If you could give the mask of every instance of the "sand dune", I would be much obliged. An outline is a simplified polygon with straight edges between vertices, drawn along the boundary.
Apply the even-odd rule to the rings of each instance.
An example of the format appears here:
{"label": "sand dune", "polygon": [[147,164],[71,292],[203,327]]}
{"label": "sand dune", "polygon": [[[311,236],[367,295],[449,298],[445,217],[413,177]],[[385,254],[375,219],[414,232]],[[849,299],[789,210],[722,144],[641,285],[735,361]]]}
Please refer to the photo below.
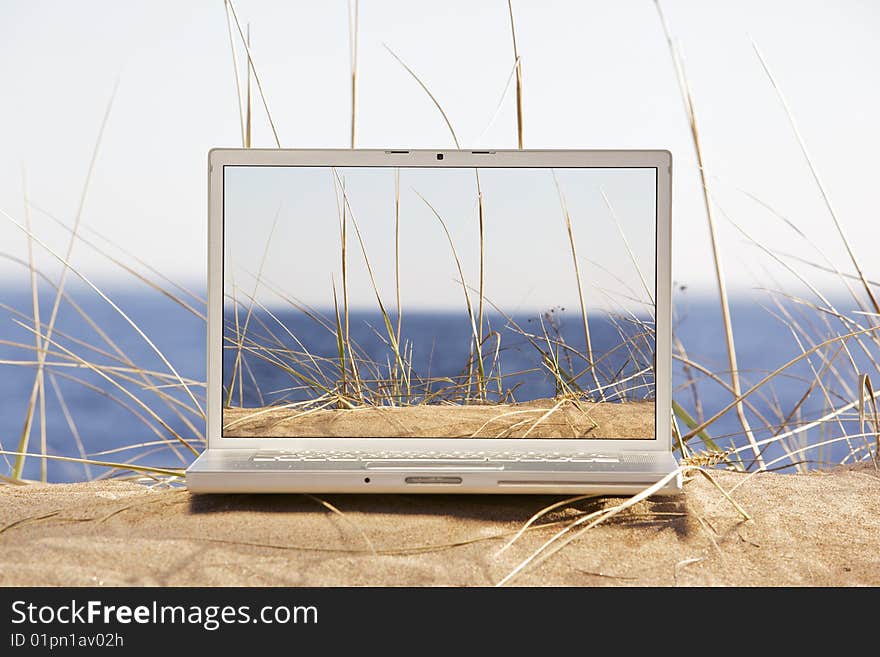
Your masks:
{"label": "sand dune", "polygon": [[654,402],[596,403],[579,403],[545,399],[525,403],[480,405],[428,405],[401,407],[369,407],[343,410],[329,409],[306,412],[288,408],[233,408],[224,410],[224,435],[234,437],[282,436],[289,437],[328,437],[377,436],[400,437],[561,438],[649,438],[654,436]]}
{"label": "sand dune", "polygon": [[[255,586],[386,585],[493,585],[562,527],[556,523],[527,533],[515,547],[497,556],[498,550],[534,512],[561,498],[544,496],[322,495],[345,515],[336,514],[304,495],[192,495],[184,489],[160,490],[130,482],[98,481],[84,484],[0,486],[0,586],[73,585]],[[880,585],[880,476],[870,466],[806,475],[761,474],[751,477],[716,470],[714,475],[725,489],[741,484],[732,495],[753,518],[746,522],[709,482],[698,476],[686,482],[682,496],[643,501],[610,522],[595,527],[538,568],[526,569],[515,585]],[[553,512],[540,522],[573,520],[620,500],[596,497]]]}

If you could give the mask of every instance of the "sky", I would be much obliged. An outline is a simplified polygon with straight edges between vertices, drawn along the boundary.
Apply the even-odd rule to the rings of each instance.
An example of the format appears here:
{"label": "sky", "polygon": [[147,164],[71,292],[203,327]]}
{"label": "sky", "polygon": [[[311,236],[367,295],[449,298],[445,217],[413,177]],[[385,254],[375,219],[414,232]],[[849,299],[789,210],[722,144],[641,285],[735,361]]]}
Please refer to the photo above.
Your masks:
{"label": "sky", "polygon": [[[242,144],[227,25],[222,0],[176,2],[165,0],[0,0],[0,209],[24,222],[23,171],[35,233],[57,252],[66,251],[66,234],[44,212],[71,224],[82,201],[83,235],[100,234],[172,277],[202,286],[205,272],[207,150]],[[790,219],[835,266],[852,268],[781,103],[757,60],[752,41],[759,47],[786,98],[832,203],[868,277],[880,278],[880,262],[873,257],[880,234],[876,194],[880,86],[874,82],[880,57],[880,2],[666,0],[662,4],[685,67],[695,106],[726,277],[734,293],[793,280],[752,238],[768,250],[818,261],[821,257],[765,206]],[[524,144],[526,148],[666,148],[673,152],[674,279],[697,293],[715,291],[706,217],[693,145],[673,65],[654,4],[650,1],[513,0],[523,72]],[[421,88],[385,48],[390,48],[420,76],[445,109],[463,147],[516,147],[515,106],[512,88],[498,105],[514,62],[507,5],[503,0],[426,2],[362,0],[359,13],[357,145],[363,147],[450,147],[452,141],[444,121]],[[347,2],[237,0],[239,19],[251,24],[253,58],[283,147],[348,147],[351,127]],[[117,268],[82,243],[75,246],[71,263],[99,283],[121,285]],[[19,230],[0,214],[0,253],[26,257],[26,242]],[[274,146],[263,109],[255,104],[254,146]],[[112,95],[113,99],[87,195],[81,194],[99,129]],[[0,258],[0,274],[9,282],[25,275],[20,266]],[[816,269],[789,261],[813,281],[832,283]],[[49,255],[39,257],[51,272]]]}
{"label": "sky", "polygon": [[[399,222],[395,210],[395,169],[342,167],[335,171],[320,167],[228,167],[224,168],[224,281],[227,297],[245,303],[252,296],[265,305],[289,308],[289,298],[324,311],[334,308],[333,284],[342,296],[340,211],[345,202],[347,229],[347,288],[349,307],[360,310],[378,308],[372,280],[388,308],[396,305],[396,249],[399,253],[400,305],[411,310],[465,310],[462,274],[470,296],[478,298],[480,251],[479,210],[474,169],[451,168],[406,168],[399,170]],[[653,314],[655,256],[656,180],[655,169],[480,169],[484,231],[484,299],[509,315],[533,314],[567,306],[573,312],[579,305],[578,282],[570,253],[570,243],[559,194],[563,196],[578,251],[585,301],[589,309],[628,310],[647,317]]]}

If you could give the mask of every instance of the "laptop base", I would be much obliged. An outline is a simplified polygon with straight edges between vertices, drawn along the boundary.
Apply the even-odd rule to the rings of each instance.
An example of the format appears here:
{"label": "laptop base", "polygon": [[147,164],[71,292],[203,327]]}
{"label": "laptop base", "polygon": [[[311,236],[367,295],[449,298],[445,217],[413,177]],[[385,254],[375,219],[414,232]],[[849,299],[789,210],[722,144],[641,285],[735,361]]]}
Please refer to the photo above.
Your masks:
{"label": "laptop base", "polygon": [[[193,493],[393,493],[566,494],[635,495],[668,476],[679,467],[671,453],[655,452],[620,452],[615,454],[587,455],[580,460],[556,460],[546,457],[541,460],[498,460],[467,458],[455,459],[403,458],[396,460],[385,455],[365,454],[357,458],[283,459],[284,451],[274,456],[265,450],[209,449],[189,467],[186,477],[187,486]],[[682,480],[679,474],[673,477],[655,494],[664,495],[680,493]]]}

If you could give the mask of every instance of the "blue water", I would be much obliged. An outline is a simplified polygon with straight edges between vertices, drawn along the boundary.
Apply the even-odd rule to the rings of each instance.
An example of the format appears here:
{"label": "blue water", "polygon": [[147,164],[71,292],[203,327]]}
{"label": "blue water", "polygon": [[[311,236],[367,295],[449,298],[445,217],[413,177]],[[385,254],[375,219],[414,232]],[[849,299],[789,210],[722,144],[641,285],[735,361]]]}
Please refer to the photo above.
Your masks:
{"label": "blue water", "polygon": [[[176,432],[200,449],[205,428],[189,396],[177,386],[158,389],[177,402],[162,401],[156,391],[148,390],[116,352],[67,302],[61,303],[57,324],[45,382],[47,452],[76,458],[81,455],[74,436],[78,432],[84,452],[94,459],[180,467],[193,458],[186,448],[149,445]],[[138,324],[184,379],[200,382],[189,389],[204,407],[205,327],[203,320],[164,297],[149,290],[108,290],[108,295]],[[0,441],[5,450],[17,449],[35,376],[33,334],[13,321],[31,321],[31,296],[18,290],[0,293],[0,361],[24,361],[20,364],[0,364]],[[466,314],[405,314],[402,344],[412,345],[414,378],[459,380],[470,356],[471,328]],[[801,352],[788,327],[754,300],[742,299],[733,304],[733,323],[744,389]],[[717,302],[710,300],[690,300],[681,294],[676,303],[675,333],[691,357],[728,382],[726,353]],[[502,397],[523,400],[554,395],[555,382],[540,365],[538,351],[503,318],[490,315],[490,326],[501,334],[503,373],[530,370],[528,375],[502,378]],[[166,375],[161,384],[175,383],[161,359],[115,310],[91,291],[70,286],[70,295],[125,355],[139,367]],[[249,357],[249,365],[261,388],[258,395],[254,386],[245,386],[245,406],[286,400],[307,399],[316,393],[274,366]],[[777,403],[787,414],[809,389],[810,370],[806,360],[749,398],[772,425],[781,421],[771,408]],[[282,313],[277,317],[305,342],[314,355],[325,357],[318,368],[331,380],[338,372],[335,336],[298,314]],[[377,315],[354,313],[351,318],[351,336],[376,360],[383,363],[388,352],[378,335],[385,335],[384,324]],[[723,408],[732,398],[723,387],[698,373],[696,389],[706,418]],[[575,312],[556,310],[552,319],[567,344],[583,352],[583,330]],[[742,427],[731,411],[707,430],[724,447],[743,444]],[[617,327],[601,317],[590,317],[594,354],[601,354],[620,341]],[[645,364],[620,351],[602,362],[600,383],[638,370]],[[51,481],[79,481],[88,475],[82,464],[49,461],[48,476]],[[695,399],[680,364],[674,365],[674,398],[696,417]],[[794,420],[812,419],[822,414],[826,401],[814,386]],[[254,335],[273,333],[288,349],[293,344],[267,316],[252,318]],[[813,449],[802,456],[807,460],[843,458],[849,448],[840,442],[822,454]],[[816,314],[801,319],[818,341],[832,335]],[[120,368],[108,373],[118,386],[85,366],[75,358]],[[513,318],[525,330],[539,335],[543,330],[538,316]],[[642,385],[624,393],[631,398],[651,397],[650,376],[639,380]],[[41,319],[48,322],[53,298],[48,289],[41,292]],[[32,428],[28,452],[40,452],[39,415]],[[26,478],[40,478],[39,459],[28,458],[23,472]],[[854,390],[858,375],[840,359],[836,363]],[[67,419],[53,386],[57,385],[75,427]],[[442,383],[423,386],[417,394],[437,393]],[[12,458],[0,457],[0,473],[9,473]],[[488,339],[484,357],[490,360],[495,348],[494,339]],[[773,458],[782,454],[781,448],[771,445],[764,457]],[[864,357],[853,351],[858,370],[867,370]],[[757,438],[770,436],[772,429],[757,429]],[[749,410],[752,425],[759,428],[763,423]],[[162,420],[157,419],[132,398],[140,400]],[[101,455],[100,453],[134,445],[142,446]],[[499,394],[495,383],[489,386],[489,397]],[[857,431],[852,419],[843,425],[849,431]],[[91,476],[107,471],[92,467]],[[543,326],[554,331],[546,318]]]}
{"label": "blue water", "polygon": [[[649,318],[620,318],[615,322],[604,316],[591,317],[589,325],[596,377],[589,367],[584,329],[578,315],[559,307],[546,312],[512,317],[489,313],[484,316],[483,369],[487,382],[483,397],[492,402],[526,401],[553,397],[562,392],[560,381],[572,391],[588,391],[600,384],[605,400],[653,399],[654,391],[651,357],[653,350],[653,325]],[[395,371],[402,380],[383,316],[375,312],[351,312],[349,319],[349,334],[355,353],[362,393],[373,394],[374,403],[436,403],[478,399],[481,393],[476,389],[478,357],[474,354],[473,326],[466,312],[406,312],[402,318],[399,343],[410,391],[405,400],[391,390],[388,383]],[[249,348],[240,353],[235,346],[235,312],[230,306],[227,311],[227,349],[224,355],[224,383],[230,382],[236,360],[244,359],[239,385],[233,386],[233,403],[247,407],[317,399],[328,390],[338,389],[342,374],[333,311],[311,317],[297,311],[252,312],[247,331]],[[243,328],[249,310],[240,306],[238,325]],[[547,359],[558,362],[558,378],[548,368]],[[396,314],[389,317],[393,329],[397,322]],[[349,383],[350,397],[355,392]]]}

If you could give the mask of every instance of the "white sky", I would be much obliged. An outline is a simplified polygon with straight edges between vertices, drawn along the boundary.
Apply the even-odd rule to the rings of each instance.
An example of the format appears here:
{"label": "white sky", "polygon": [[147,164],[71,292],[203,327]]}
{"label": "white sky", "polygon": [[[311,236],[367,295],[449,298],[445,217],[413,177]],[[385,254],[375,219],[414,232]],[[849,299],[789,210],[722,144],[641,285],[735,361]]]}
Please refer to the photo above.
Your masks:
{"label": "white sky", "polygon": [[[241,144],[223,0],[177,2],[168,0],[0,0],[0,208],[22,218],[21,164],[25,164],[32,201],[70,222],[74,215],[99,124],[117,76],[119,86],[83,215],[84,222],[169,274],[196,282],[204,278],[206,154],[210,147]],[[664,3],[669,24],[685,55],[710,174],[719,178],[713,192],[730,216],[770,247],[810,255],[782,223],[734,190],[747,189],[792,219],[841,266],[848,263],[782,109],[751,48],[750,37],[758,43],[783,90],[867,275],[880,278],[876,153],[880,150],[880,86],[875,83],[880,54],[880,2],[763,1],[721,2],[670,0]],[[524,79],[525,145],[531,148],[670,148],[675,157],[674,190],[675,279],[697,290],[714,290],[694,154],[671,62],[653,3],[649,0],[606,2],[514,0]],[[494,111],[513,61],[505,0],[431,2],[362,0],[360,11],[360,86],[358,126],[359,146],[450,147],[444,122],[419,87],[381,45],[387,43],[425,80],[447,111],[465,146],[515,147],[514,101],[510,93],[492,127],[478,140]],[[239,17],[252,23],[254,56],[284,147],[347,147],[349,131],[348,26],[345,0],[288,2],[237,0]],[[736,291],[768,281],[767,258],[748,245],[726,219],[717,217],[729,280]],[[119,284],[114,268],[78,244],[73,262],[98,279]],[[4,218],[0,222],[0,251],[23,257],[26,241]],[[44,217],[34,216],[38,234],[62,250],[65,236]],[[272,146],[264,115],[258,110],[254,145]],[[3,276],[20,275],[21,269],[0,261]]]}
{"label": "white sky", "polygon": [[[333,309],[332,279],[341,295],[340,193],[330,169],[305,167],[225,167],[225,292],[242,302],[255,293],[263,304],[290,307],[276,289],[316,309]],[[484,169],[480,171],[484,224],[484,297],[507,315],[542,312],[558,306],[577,310],[579,296],[563,212],[552,173],[545,169]],[[653,313],[655,249],[655,171],[651,169],[563,169],[555,171],[572,223],[588,307]],[[450,234],[471,298],[479,284],[479,220],[474,169],[411,169],[401,169],[399,238],[401,303],[407,309],[432,310],[465,309],[461,277],[444,228],[427,203],[438,213]],[[341,168],[337,173],[346,184],[349,307],[376,311],[377,302],[355,229],[359,230],[382,301],[389,309],[395,305],[395,173],[391,168]],[[270,284],[255,288],[257,273]],[[614,212],[613,217],[602,197],[603,192]]]}

